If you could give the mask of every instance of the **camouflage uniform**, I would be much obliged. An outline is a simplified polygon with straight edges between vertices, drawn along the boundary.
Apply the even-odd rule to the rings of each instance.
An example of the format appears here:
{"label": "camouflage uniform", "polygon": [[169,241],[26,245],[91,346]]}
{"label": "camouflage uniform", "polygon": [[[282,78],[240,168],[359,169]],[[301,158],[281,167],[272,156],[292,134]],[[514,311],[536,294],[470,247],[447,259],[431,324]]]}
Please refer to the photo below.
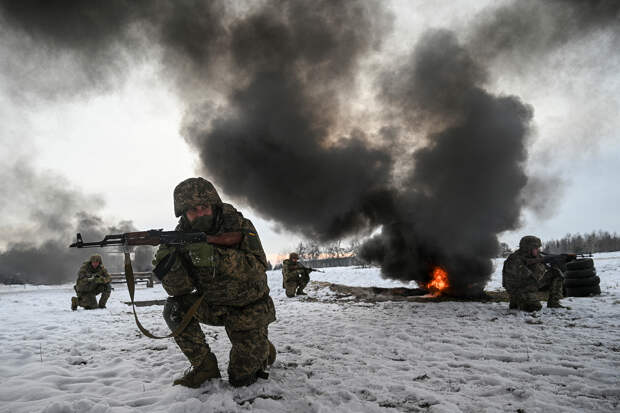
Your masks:
{"label": "camouflage uniform", "polygon": [[[79,305],[86,309],[105,308],[105,305],[111,293],[111,278],[107,270],[103,265],[101,255],[95,254],[87,261],[82,264],[78,273],[78,278],[74,287],[78,297],[72,297],[72,310],[76,310]],[[98,262],[99,264],[96,269],[92,266],[91,262]],[[98,303],[96,297],[99,293],[101,296]]]}
{"label": "camouflage uniform", "polygon": [[286,295],[290,298],[296,295],[305,295],[303,290],[309,282],[309,269],[302,265],[301,263],[294,261],[294,257],[298,259],[298,254],[294,253],[290,253],[289,259],[285,259],[282,265],[283,283],[283,287],[286,291]]}
{"label": "camouflage uniform", "polygon": [[210,235],[238,232],[242,234],[242,242],[232,247],[222,247],[208,243],[195,243],[180,247],[161,246],[158,250],[154,261],[156,274],[161,278],[163,286],[170,296],[164,306],[164,318],[172,332],[176,329],[191,306],[204,294],[204,299],[190,323],[175,340],[192,365],[193,370],[174,383],[196,388],[208,379],[220,377],[217,360],[211,352],[199,323],[217,326],[224,326],[232,345],[228,369],[229,381],[234,386],[250,385],[259,377],[266,377],[265,368],[275,360],[275,349],[268,339],[268,324],[275,321],[275,308],[269,293],[266,272],[266,258],[258,236],[251,222],[229,204],[222,203],[215,189],[209,182],[201,178],[191,178],[179,184],[174,190],[175,214],[181,216],[177,231],[197,231],[184,214],[188,209],[198,205],[210,205],[213,212],[210,228],[203,231]]}
{"label": "camouflage uniform", "polygon": [[513,253],[505,260],[502,273],[502,283],[510,298],[510,308],[526,311],[539,311],[542,307],[537,298],[537,292],[549,288],[549,294],[547,302],[547,307],[561,307],[559,301],[562,297],[563,283],[563,275],[560,270],[556,268],[548,269],[543,263],[541,258],[531,256],[532,249],[541,247],[541,242],[539,238],[532,236],[526,236],[521,239],[519,249]]}

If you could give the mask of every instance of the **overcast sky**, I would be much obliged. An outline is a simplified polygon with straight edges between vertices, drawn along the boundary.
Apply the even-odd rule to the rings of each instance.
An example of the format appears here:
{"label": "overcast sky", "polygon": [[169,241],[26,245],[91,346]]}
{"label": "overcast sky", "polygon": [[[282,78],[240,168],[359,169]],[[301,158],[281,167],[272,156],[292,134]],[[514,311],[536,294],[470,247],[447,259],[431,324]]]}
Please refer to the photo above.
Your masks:
{"label": "overcast sky", "polygon": [[[103,87],[81,93],[40,93],[41,85],[50,82],[69,85],[81,82],[70,65],[63,72],[63,58],[51,50],[38,51],[36,58],[6,29],[0,29],[0,69],[0,128],[1,166],[0,247],[5,247],[19,236],[22,228],[33,228],[32,206],[23,200],[30,189],[27,179],[17,188],[9,182],[15,175],[7,171],[20,165],[66,189],[94,196],[83,208],[101,215],[107,221],[131,220],[138,229],[162,228],[171,230],[177,222],[173,212],[172,190],[181,180],[199,174],[198,154],[182,137],[181,124],[186,109],[166,71],[157,61],[158,50],[148,50],[138,59],[134,59],[126,76]],[[495,59],[489,62],[489,89],[494,93],[518,96],[533,108],[533,133],[529,142],[528,170],[545,177],[551,196],[540,205],[523,211],[521,229],[501,234],[499,239],[514,247],[522,235],[535,234],[544,239],[561,237],[567,233],[586,232],[599,229],[620,232],[618,208],[620,202],[620,58],[614,37],[604,32],[596,32],[532,58]],[[465,41],[472,19],[496,1],[441,1],[403,1],[391,3],[395,18],[393,28],[383,45],[366,63],[373,68],[392,62],[413,47],[421,33],[430,28],[451,28]],[[259,215],[249,205],[232,201],[239,210],[252,219],[270,256],[287,252],[303,238],[303,234],[288,232],[284,226]],[[49,68],[41,53],[54,55]],[[47,200],[37,198],[38,208],[45,209]],[[320,208],[318,203],[307,205],[307,209]],[[226,193],[221,193],[224,202],[230,199]],[[365,107],[363,101],[354,104]]]}

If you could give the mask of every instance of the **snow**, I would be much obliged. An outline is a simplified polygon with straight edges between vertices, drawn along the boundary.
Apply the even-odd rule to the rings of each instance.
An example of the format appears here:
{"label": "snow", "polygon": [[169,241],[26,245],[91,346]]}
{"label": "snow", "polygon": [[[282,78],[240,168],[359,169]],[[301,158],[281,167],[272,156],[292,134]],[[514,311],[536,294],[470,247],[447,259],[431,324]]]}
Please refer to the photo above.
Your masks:
{"label": "snow", "polygon": [[[71,286],[0,286],[0,412],[34,412],[57,413],[86,412],[326,412],[502,412],[506,411],[549,412],[619,411],[620,394],[620,253],[595,254],[595,262],[603,293],[599,297],[563,299],[570,310],[543,309],[535,315],[507,310],[507,303],[390,301],[373,303],[337,298],[331,291],[314,282],[308,287],[309,297],[285,298],[279,271],[268,273],[278,318],[270,327],[270,338],[279,351],[268,378],[246,388],[234,389],[227,383],[226,370],[230,345],[223,328],[203,326],[208,340],[218,358],[224,378],[194,390],[170,385],[189,365],[172,340],[152,340],[140,335],[134,322],[125,285],[116,285],[106,310],[70,311]],[[380,278],[378,268],[327,268],[325,274],[311,273],[312,279],[356,286],[398,287],[403,284]],[[158,335],[168,333],[159,305],[137,308],[141,322]],[[137,287],[136,300],[164,299],[166,294],[158,284],[155,288]],[[502,259],[498,260],[487,290],[499,289]]]}

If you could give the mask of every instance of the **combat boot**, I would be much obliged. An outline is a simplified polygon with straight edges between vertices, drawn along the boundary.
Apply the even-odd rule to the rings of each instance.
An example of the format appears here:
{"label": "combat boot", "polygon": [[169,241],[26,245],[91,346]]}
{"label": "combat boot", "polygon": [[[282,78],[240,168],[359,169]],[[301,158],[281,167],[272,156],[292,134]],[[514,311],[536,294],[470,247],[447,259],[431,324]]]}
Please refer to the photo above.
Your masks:
{"label": "combat boot", "polygon": [[547,308],[563,308],[567,309],[568,307],[562,305],[559,301],[560,300],[556,301],[549,300],[547,303]]}
{"label": "combat boot", "polygon": [[518,302],[516,298],[510,297],[509,306],[509,310],[518,309]]}
{"label": "combat boot", "polygon": [[298,289],[296,295],[308,295],[302,290],[304,289]]}
{"label": "combat boot", "polygon": [[222,378],[217,363],[217,358],[213,353],[209,353],[199,365],[191,368],[184,376],[178,379],[174,380],[173,385],[180,385],[191,388],[199,388],[205,381],[216,378]]}
{"label": "combat boot", "polygon": [[78,307],[78,298],[76,297],[71,297],[71,309],[72,311],[76,311]]}

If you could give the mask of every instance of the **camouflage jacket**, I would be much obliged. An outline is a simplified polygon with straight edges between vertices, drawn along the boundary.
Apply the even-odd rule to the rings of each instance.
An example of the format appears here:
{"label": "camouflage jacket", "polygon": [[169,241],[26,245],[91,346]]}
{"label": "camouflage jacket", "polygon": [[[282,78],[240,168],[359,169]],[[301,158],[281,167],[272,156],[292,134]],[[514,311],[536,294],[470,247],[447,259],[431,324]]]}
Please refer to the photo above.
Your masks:
{"label": "camouflage jacket", "polygon": [[282,264],[282,271],[284,282],[287,282],[291,278],[295,278],[307,271],[308,269],[299,262],[295,263],[289,259],[285,259]]}
{"label": "camouflage jacket", "polygon": [[545,265],[541,262],[527,262],[533,260],[527,253],[520,250],[517,251],[508,256],[504,263],[502,273],[502,285],[508,292],[522,290],[533,289],[537,289],[538,283],[541,279],[546,271]]}
{"label": "camouflage jacket", "polygon": [[[154,263],[156,266],[169,255],[174,262],[167,274],[163,275],[162,284],[170,296],[177,296],[187,294],[194,290],[206,293],[205,301],[211,304],[233,306],[244,306],[263,298],[269,293],[266,274],[267,260],[261,243],[253,224],[231,205],[223,204],[216,208],[214,230],[208,233],[214,235],[230,232],[242,232],[242,240],[237,246],[221,247],[207,243],[195,243],[176,248],[171,248],[164,245],[159,247]],[[179,231],[192,231],[189,224],[183,216],[175,230]]]}
{"label": "camouflage jacket", "polygon": [[87,292],[95,289],[100,284],[107,284],[111,282],[111,278],[106,268],[101,263],[97,268],[93,268],[90,261],[86,261],[81,266],[78,272],[78,276],[75,289],[79,292]]}

